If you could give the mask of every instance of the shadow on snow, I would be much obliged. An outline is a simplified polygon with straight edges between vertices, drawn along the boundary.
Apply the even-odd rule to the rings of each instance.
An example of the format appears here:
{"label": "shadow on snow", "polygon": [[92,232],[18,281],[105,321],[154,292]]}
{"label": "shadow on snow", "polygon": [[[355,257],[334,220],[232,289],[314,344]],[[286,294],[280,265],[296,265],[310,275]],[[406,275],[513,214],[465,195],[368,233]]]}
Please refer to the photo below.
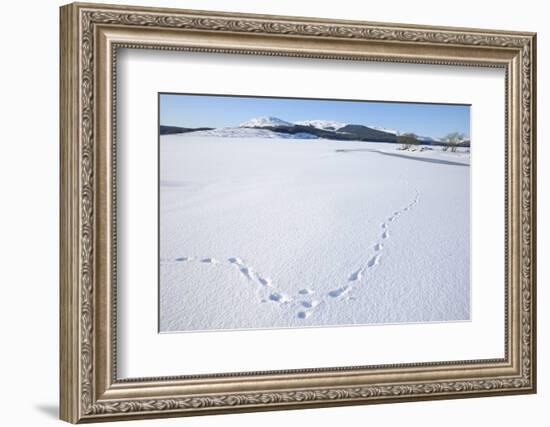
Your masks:
{"label": "shadow on snow", "polygon": [[396,157],[424,162],[433,163],[456,166],[469,167],[469,164],[439,159],[428,158],[424,158],[411,156],[395,153],[389,153],[381,151],[369,149],[336,149],[335,152],[347,153],[348,152],[371,152],[383,155]]}

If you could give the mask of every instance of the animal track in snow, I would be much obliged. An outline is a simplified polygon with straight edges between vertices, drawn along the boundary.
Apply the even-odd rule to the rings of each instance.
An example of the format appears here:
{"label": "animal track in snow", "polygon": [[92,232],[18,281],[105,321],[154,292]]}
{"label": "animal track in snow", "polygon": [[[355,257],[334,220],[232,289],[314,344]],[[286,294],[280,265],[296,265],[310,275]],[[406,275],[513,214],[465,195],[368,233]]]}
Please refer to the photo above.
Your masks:
{"label": "animal track in snow", "polygon": [[299,311],[296,316],[296,317],[300,319],[304,319],[308,318],[312,313],[313,315],[313,309],[314,309],[323,301],[317,300],[303,300],[298,302],[298,306],[306,310],[303,310]]}
{"label": "animal track in snow", "polygon": [[250,280],[255,280],[254,273],[250,267],[246,266],[240,258],[229,258],[228,261],[236,266],[241,274],[246,278]]}
{"label": "animal track in snow", "polygon": [[319,301],[313,300],[311,301],[301,301],[299,304],[304,307],[307,308],[312,308],[316,307],[319,303]]}
{"label": "animal track in snow", "polygon": [[283,303],[288,302],[290,301],[288,297],[284,294],[276,292],[269,295],[269,298],[271,301]]}
{"label": "animal track in snow", "polygon": [[260,274],[256,273],[256,279],[264,286],[270,286],[270,280],[268,279],[263,278]]}
{"label": "animal track in snow", "polygon": [[350,287],[348,286],[342,286],[342,287],[334,289],[327,294],[329,297],[336,298],[342,295],[345,295],[350,289]]}
{"label": "animal track in snow", "polygon": [[[348,293],[363,280],[367,271],[377,266],[380,262],[384,248],[382,241],[378,241],[373,244],[374,255],[371,256],[366,263],[348,276],[348,284],[329,291],[326,295],[332,299],[342,297]],[[386,241],[390,238],[389,225],[387,224],[392,223],[404,213],[409,211],[419,202],[419,193],[415,188],[415,197],[412,202],[411,202],[401,209],[393,211],[391,215],[387,217],[386,222],[382,222],[380,225],[381,230],[380,239]],[[348,296],[346,300],[351,301],[356,298]]]}
{"label": "animal track in snow", "polygon": [[[376,265],[377,265],[381,256],[380,254],[377,254],[368,261],[366,267],[362,267],[353,273],[349,276],[348,281],[351,282],[360,281],[362,278],[366,268],[371,268]],[[379,251],[383,248],[381,244],[376,244],[375,247],[375,251]]]}
{"label": "animal track in snow", "polygon": [[[324,299],[310,299],[316,290],[309,288],[302,288],[297,292],[298,297],[292,298],[274,287],[270,279],[260,274],[238,257],[230,257],[224,262],[211,257],[201,258],[185,256],[175,258],[173,260],[161,259],[161,262],[198,262],[203,264],[232,266],[237,269],[243,278],[256,284],[263,295],[260,299],[260,303],[291,304],[292,307],[296,307],[300,310],[296,313],[296,318],[304,320],[311,316],[316,308],[324,303]],[[364,280],[366,272],[379,265],[385,246],[382,242],[390,240],[389,224],[393,222],[404,213],[412,210],[419,201],[419,193],[415,188],[415,196],[414,200],[401,209],[393,212],[384,222],[380,223],[381,232],[379,241],[375,242],[372,246],[374,252],[366,263],[348,276],[347,283],[326,293],[326,297],[339,300],[345,296],[345,302],[357,300],[354,296],[346,296],[356,286]]]}
{"label": "animal track in snow", "polygon": [[379,263],[379,260],[381,256],[380,254],[377,254],[368,261],[367,266],[369,268],[371,268]]}
{"label": "animal track in snow", "polygon": [[[270,279],[256,272],[249,266],[245,264],[243,260],[237,257],[231,257],[226,260],[226,262],[220,261],[212,257],[200,258],[184,256],[175,258],[172,260],[177,263],[186,262],[198,262],[202,264],[207,264],[214,265],[214,264],[230,266],[237,268],[238,272],[246,279],[253,282],[258,286],[260,290],[265,289],[270,289],[271,293],[261,298],[260,302],[264,303],[269,301],[281,303],[286,303],[292,300],[284,293],[276,291],[273,287]],[[313,290],[305,289],[308,293],[313,293]],[[168,262],[171,260],[162,259],[161,262]]]}
{"label": "animal track in snow", "polygon": [[247,278],[251,280],[253,280],[253,275],[251,270],[247,267],[242,267],[241,269],[240,267],[240,272]]}
{"label": "animal track in snow", "polygon": [[360,269],[356,271],[349,276],[348,281],[353,282],[359,280],[361,280],[363,272],[363,268],[360,268]]}
{"label": "animal track in snow", "polygon": [[286,303],[291,302],[291,299],[285,294],[281,292],[274,290],[272,285],[271,280],[263,276],[259,273],[253,271],[251,267],[245,264],[243,260],[237,257],[228,258],[228,262],[236,266],[241,274],[247,279],[254,282],[263,288],[271,288],[271,293],[265,298],[261,301],[269,301],[279,303]]}

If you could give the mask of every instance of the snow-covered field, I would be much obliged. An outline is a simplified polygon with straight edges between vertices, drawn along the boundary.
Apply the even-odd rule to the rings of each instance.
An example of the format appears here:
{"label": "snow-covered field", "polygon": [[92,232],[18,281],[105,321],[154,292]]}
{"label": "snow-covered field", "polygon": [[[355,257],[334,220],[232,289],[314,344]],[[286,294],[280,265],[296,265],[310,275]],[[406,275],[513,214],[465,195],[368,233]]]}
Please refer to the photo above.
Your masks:
{"label": "snow-covered field", "polygon": [[469,153],[442,152],[440,146],[428,151],[403,152],[393,144],[336,141],[213,136],[212,132],[202,136],[191,134],[161,136],[160,144],[160,328],[162,332],[176,331],[297,327],[383,323],[469,320],[470,314],[469,244],[470,230]]}

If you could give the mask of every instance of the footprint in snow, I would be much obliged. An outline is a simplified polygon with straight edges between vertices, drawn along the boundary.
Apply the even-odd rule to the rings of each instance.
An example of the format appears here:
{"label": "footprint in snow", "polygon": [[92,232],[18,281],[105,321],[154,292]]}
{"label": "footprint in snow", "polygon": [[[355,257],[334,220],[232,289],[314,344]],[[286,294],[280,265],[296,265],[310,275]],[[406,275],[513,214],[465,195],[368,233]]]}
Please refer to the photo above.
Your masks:
{"label": "footprint in snow", "polygon": [[306,308],[312,308],[316,307],[319,303],[319,301],[318,301],[312,300],[314,301],[302,301],[301,300],[300,305]]}
{"label": "footprint in snow", "polygon": [[272,301],[280,303],[283,303],[288,301],[288,298],[283,294],[277,293],[273,293],[269,295],[269,299]]}
{"label": "footprint in snow", "polygon": [[356,281],[361,280],[362,276],[363,270],[361,267],[360,269],[356,271],[349,276],[348,281],[352,282]]}
{"label": "footprint in snow", "polygon": [[253,280],[252,272],[250,268],[246,267],[241,267],[240,270],[241,273],[246,277],[251,280]]}
{"label": "footprint in snow", "polygon": [[328,291],[328,296],[332,298],[336,298],[346,293],[350,289],[346,286],[345,286],[338,288],[329,292]]}
{"label": "footprint in snow", "polygon": [[269,287],[270,285],[270,280],[262,277],[262,276],[256,273],[256,277],[259,283],[264,286]]}
{"label": "footprint in snow", "polygon": [[[228,259],[229,262],[234,265],[237,266],[241,274],[250,280],[254,280],[254,273],[250,267],[246,266],[242,260],[239,258],[233,257]],[[264,280],[265,281],[266,280],[262,278],[262,280]]]}
{"label": "footprint in snow", "polygon": [[372,268],[374,266],[378,264],[381,256],[380,254],[377,254],[368,261],[367,266],[368,268]]}

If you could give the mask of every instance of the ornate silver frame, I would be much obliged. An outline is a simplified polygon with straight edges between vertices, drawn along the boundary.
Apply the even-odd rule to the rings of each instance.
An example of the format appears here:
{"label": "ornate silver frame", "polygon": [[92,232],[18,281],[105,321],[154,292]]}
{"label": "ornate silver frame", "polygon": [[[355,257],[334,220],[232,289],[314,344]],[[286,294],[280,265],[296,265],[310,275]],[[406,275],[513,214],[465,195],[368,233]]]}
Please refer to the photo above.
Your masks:
{"label": "ornate silver frame", "polygon": [[[61,418],[71,423],[265,410],[527,393],[536,391],[535,287],[536,273],[535,68],[536,36],[532,33],[451,28],[210,12],[76,3],[61,7],[60,133],[61,137],[60,346]],[[501,67],[506,71],[506,184],[506,325],[505,355],[504,359],[265,372],[185,377],[118,380],[116,374],[116,224],[115,151],[116,53],[118,47],[143,48],[339,59]]]}

